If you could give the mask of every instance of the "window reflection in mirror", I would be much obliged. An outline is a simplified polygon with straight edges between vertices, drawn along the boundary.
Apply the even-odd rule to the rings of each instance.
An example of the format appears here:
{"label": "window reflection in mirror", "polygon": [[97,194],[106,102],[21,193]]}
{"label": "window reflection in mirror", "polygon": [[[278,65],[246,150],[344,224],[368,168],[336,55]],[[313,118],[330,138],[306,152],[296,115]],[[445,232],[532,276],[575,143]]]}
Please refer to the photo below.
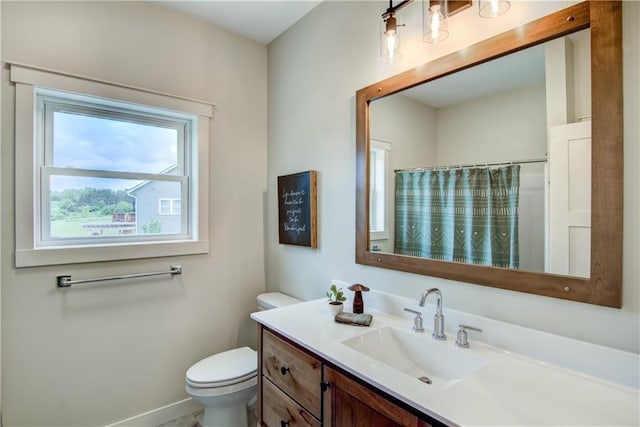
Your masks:
{"label": "window reflection in mirror", "polygon": [[[370,202],[371,204],[369,212],[370,216],[369,222],[372,239],[382,242],[389,242],[389,237],[393,235],[390,231],[390,216],[392,211],[389,204],[392,199],[391,190],[391,178],[392,172],[390,168],[390,161],[391,143],[382,140],[372,139],[370,151]],[[379,246],[373,250],[385,250]]]}
{"label": "window reflection in mirror", "polygon": [[[371,150],[370,191],[370,248],[384,252],[582,277],[589,277],[590,257],[590,107],[590,62],[589,30],[584,30],[371,102],[370,107]],[[504,205],[491,208],[455,198],[455,194],[483,194],[470,199],[493,198],[483,190],[477,190],[477,178],[464,182],[462,178],[488,168],[496,173],[512,164],[518,165],[517,187],[497,187],[497,193],[516,192],[516,207],[514,215],[489,218],[485,215],[475,216],[470,212],[502,212]],[[466,188],[437,194],[443,205],[439,207],[431,201],[413,198],[408,202],[395,194],[420,193],[433,197],[445,184],[434,177],[446,175]],[[401,175],[412,179],[412,189],[403,192]],[[388,152],[380,141],[393,141],[393,157]],[[484,239],[480,237],[489,223],[495,224]],[[438,245],[450,247],[451,255],[443,255]],[[451,225],[450,232],[443,232],[442,223]],[[411,213],[409,222],[403,213],[408,207]],[[380,169],[386,169],[387,177],[380,177]],[[511,228],[496,227],[507,221]],[[441,218],[445,211],[453,211],[449,217]],[[416,241],[406,243],[408,234]]]}

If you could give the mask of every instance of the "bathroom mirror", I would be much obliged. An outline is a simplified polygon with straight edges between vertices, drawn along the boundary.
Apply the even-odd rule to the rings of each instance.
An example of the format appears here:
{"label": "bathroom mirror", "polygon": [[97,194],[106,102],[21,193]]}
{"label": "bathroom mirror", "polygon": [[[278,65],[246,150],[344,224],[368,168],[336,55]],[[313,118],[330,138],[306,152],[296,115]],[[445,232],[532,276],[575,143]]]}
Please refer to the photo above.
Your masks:
{"label": "bathroom mirror", "polygon": [[[590,277],[590,226],[589,222],[591,185],[590,130],[591,106],[589,29],[585,29],[372,101],[369,106],[371,143],[370,152],[370,247],[375,251],[445,260],[490,265],[529,271],[562,274],[586,278]],[[464,186],[484,197],[431,197],[443,185]],[[516,202],[518,206],[507,214],[490,209],[504,202]],[[488,240],[506,222],[510,239]],[[459,213],[441,214],[447,202],[456,204]],[[515,174],[509,190],[500,177],[507,173]],[[571,211],[564,208],[564,190],[572,196]],[[493,175],[493,189],[479,188],[488,184],[489,170]],[[560,151],[569,147],[570,158],[564,160]],[[561,239],[563,234],[573,234],[573,239]],[[571,139],[560,139],[565,133],[572,133]],[[469,212],[477,212],[469,223]],[[434,230],[443,225],[444,234]]]}
{"label": "bathroom mirror", "polygon": [[[359,90],[356,95],[357,160],[356,263],[613,307],[621,307],[622,237],[622,96],[621,7],[619,2],[584,2],[485,41]],[[488,263],[482,256],[465,258],[458,253],[444,256],[433,242],[442,238],[439,224],[431,217],[425,231],[419,228],[415,213],[417,204],[437,213],[445,208],[424,200],[402,199],[402,195],[436,191],[415,191],[418,180],[442,188],[444,175],[449,182],[490,169],[492,175],[514,170],[517,163],[515,194],[522,213],[509,223],[511,234],[520,236],[506,246],[506,263],[501,258],[504,247],[490,255]],[[460,86],[463,81],[477,81],[476,87],[489,88],[494,84],[477,76],[480,71],[490,76],[501,66],[513,67],[518,61],[526,66],[515,74],[530,79],[499,94],[484,93],[484,101],[457,99],[458,105],[440,94],[470,95],[471,90]],[[479,133],[484,124],[479,112],[504,120],[508,111],[523,110],[524,115],[507,119],[517,123],[516,128],[484,122],[485,128],[500,131],[490,136]],[[408,159],[395,174],[393,169],[386,176],[387,197],[377,191],[376,173],[380,168],[397,169],[397,158]],[[556,218],[577,217],[570,212],[558,215],[558,206],[567,211],[566,205],[582,205],[579,216],[584,224],[573,227]],[[568,170],[582,174],[568,180],[569,193],[558,192],[559,186],[547,186],[550,175],[553,181]],[[419,154],[400,150],[402,139],[436,140],[430,147],[421,145]],[[513,150],[513,144],[504,143],[520,131],[521,139],[536,140],[532,146]],[[467,232],[475,243],[478,228],[458,229],[458,224],[451,234]],[[564,138],[566,128],[579,128],[582,136]],[[403,238],[426,235],[438,237],[425,242],[420,238],[407,244]],[[473,143],[481,140],[495,141],[495,150]],[[557,141],[559,133],[568,143],[550,145],[547,139]],[[533,174],[538,193],[532,198],[530,192]],[[572,84],[570,89],[558,86],[565,77]],[[503,103],[495,113],[485,106]],[[572,61],[562,60],[569,48]],[[386,204],[387,217],[377,214]],[[543,124],[530,125],[536,115]],[[411,122],[411,116],[419,116],[418,122]],[[471,134],[477,141],[466,141]]]}

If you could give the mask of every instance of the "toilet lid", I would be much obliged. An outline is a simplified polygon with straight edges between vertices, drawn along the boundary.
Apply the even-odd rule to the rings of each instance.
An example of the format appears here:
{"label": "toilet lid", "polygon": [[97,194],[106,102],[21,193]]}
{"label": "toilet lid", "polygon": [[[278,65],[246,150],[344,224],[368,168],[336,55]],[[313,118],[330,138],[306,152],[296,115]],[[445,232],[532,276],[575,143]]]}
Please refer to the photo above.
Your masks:
{"label": "toilet lid", "polygon": [[242,347],[216,354],[208,357],[198,362],[188,369],[186,376],[186,380],[191,386],[198,387],[219,387],[238,383],[256,376],[257,368],[257,352],[248,347]]}

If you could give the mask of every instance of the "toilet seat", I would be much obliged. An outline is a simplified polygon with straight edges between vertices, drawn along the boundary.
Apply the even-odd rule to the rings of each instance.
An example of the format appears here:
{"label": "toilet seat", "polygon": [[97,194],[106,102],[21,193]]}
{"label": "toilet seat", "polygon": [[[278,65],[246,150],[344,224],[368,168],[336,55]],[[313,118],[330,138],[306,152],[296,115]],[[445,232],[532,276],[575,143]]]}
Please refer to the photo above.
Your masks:
{"label": "toilet seat", "polygon": [[186,372],[186,382],[189,386],[197,388],[218,388],[241,383],[257,376],[257,352],[248,347],[241,347],[216,354],[208,357],[196,363]]}

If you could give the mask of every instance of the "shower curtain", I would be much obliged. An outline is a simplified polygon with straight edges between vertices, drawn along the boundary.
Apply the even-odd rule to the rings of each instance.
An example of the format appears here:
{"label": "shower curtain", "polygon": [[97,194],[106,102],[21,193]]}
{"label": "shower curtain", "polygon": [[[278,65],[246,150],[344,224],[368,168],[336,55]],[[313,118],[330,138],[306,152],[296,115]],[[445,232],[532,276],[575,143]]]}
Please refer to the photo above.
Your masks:
{"label": "shower curtain", "polygon": [[433,259],[511,268],[519,268],[518,229],[519,164],[493,169],[486,167],[443,170],[409,171],[396,171],[395,204],[395,253]]}

